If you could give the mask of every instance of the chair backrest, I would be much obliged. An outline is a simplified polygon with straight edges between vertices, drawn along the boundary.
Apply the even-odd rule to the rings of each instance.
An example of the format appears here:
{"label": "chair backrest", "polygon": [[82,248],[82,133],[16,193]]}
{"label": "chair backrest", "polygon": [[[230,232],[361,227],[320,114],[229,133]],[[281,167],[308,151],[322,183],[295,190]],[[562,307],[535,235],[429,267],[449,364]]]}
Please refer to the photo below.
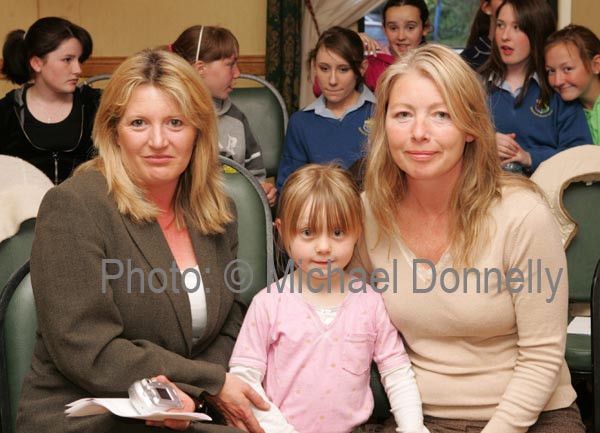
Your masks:
{"label": "chair backrest", "polygon": [[263,189],[254,176],[243,167],[235,162],[224,157],[220,156],[220,162],[224,165],[235,169],[235,173],[225,172],[225,186],[228,194],[234,202],[237,210],[238,236],[239,240],[237,262],[231,265],[231,270],[235,269],[238,273],[234,275],[227,271],[226,275],[236,279],[240,287],[241,297],[247,305],[255,294],[271,282],[274,270],[272,219],[267,197]]}
{"label": "chair backrest", "polygon": [[93,87],[104,88],[111,77],[111,75],[109,74],[100,74],[98,75],[92,76],[87,78],[82,81],[79,85],[89,85]]}
{"label": "chair backrest", "polygon": [[47,191],[53,187],[52,181],[41,171],[29,162],[20,158],[6,155],[0,155],[0,290],[2,290],[13,272],[21,266],[29,258],[33,241],[35,221],[39,207]]}
{"label": "chair backrest", "polygon": [[28,261],[13,274],[0,296],[0,413],[3,433],[14,433],[17,408],[22,386],[25,376],[30,370],[32,353],[36,339],[37,321],[36,311],[29,271],[29,263]]}
{"label": "chair backrest", "polygon": [[262,87],[236,87],[230,95],[233,102],[246,116],[250,125],[251,129],[261,148],[265,166],[268,177],[276,176],[283,147],[288,120],[288,114],[283,98],[274,86],[262,78],[249,74],[241,74],[240,78],[260,83]]}
{"label": "chair backrest", "polygon": [[564,208],[576,223],[578,228],[566,251],[568,267],[569,287],[569,299],[573,302],[582,302],[589,303],[591,299],[590,288],[596,265],[600,257],[600,222],[598,218],[600,214],[600,182],[588,183],[576,182],[569,185],[563,193],[562,203]]}
{"label": "chair backrest", "polygon": [[29,259],[34,236],[35,218],[31,218],[21,223],[19,231],[13,236],[0,242],[0,291],[5,286],[10,276]]}

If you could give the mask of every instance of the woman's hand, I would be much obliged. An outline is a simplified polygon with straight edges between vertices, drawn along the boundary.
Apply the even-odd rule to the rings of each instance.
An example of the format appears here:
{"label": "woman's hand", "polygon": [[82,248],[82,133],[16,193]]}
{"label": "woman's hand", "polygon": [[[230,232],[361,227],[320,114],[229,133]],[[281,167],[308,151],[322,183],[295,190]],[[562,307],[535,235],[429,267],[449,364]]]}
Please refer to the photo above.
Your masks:
{"label": "woman's hand", "polygon": [[[177,387],[164,375],[159,375],[151,379],[159,382],[171,384],[175,389],[184,407],[180,409],[170,409],[169,412],[195,412],[196,404],[192,398]],[[178,430],[182,431],[187,429],[190,425],[190,421],[184,420],[167,419],[163,421],[155,421],[147,420],[145,425],[157,427],[166,427],[174,430]]]}
{"label": "woman's hand", "polygon": [[377,52],[382,50],[382,48],[378,41],[368,36],[364,33],[358,33],[358,34],[362,41],[366,53],[369,55],[377,56]]}
{"label": "woman's hand", "polygon": [[263,182],[262,186],[267,196],[269,203],[270,207],[273,207],[275,203],[277,195],[277,190],[274,184],[273,184],[269,182]]}
{"label": "woman's hand", "polygon": [[241,379],[230,373],[226,373],[226,378],[222,390],[215,396],[206,396],[207,401],[217,408],[224,417],[228,425],[234,426],[250,433],[265,433],[252,413],[251,404],[261,410],[269,410],[270,406],[260,395],[245,382]]}
{"label": "woman's hand", "polygon": [[515,133],[505,134],[496,132],[496,141],[499,155],[502,165],[512,162],[518,162],[524,167],[530,167],[532,163],[530,154],[519,145],[515,139],[516,135]]}

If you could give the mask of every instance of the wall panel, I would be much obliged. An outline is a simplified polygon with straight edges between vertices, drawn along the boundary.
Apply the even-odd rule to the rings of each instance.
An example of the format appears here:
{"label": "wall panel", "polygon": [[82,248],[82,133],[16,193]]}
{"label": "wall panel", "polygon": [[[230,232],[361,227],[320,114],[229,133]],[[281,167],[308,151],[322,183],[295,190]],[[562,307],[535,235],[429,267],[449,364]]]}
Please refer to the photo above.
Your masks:
{"label": "wall panel", "polygon": [[596,0],[572,0],[572,23],[580,24],[589,28],[594,31],[596,35],[600,37],[600,1]]}
{"label": "wall panel", "polygon": [[[126,56],[141,49],[170,43],[187,27],[197,24],[220,25],[231,29],[240,42],[240,52],[242,59],[240,66],[244,72],[261,74],[264,70],[264,60],[266,36],[266,0],[83,0],[2,0],[2,12],[0,16],[0,33],[3,43],[5,34],[12,29],[21,28],[27,29],[37,18],[50,15],[61,16],[81,25],[91,33],[94,41],[94,50],[87,69],[94,72],[103,71],[103,66],[115,64],[115,60]],[[3,79],[0,83],[0,96],[13,87]]]}

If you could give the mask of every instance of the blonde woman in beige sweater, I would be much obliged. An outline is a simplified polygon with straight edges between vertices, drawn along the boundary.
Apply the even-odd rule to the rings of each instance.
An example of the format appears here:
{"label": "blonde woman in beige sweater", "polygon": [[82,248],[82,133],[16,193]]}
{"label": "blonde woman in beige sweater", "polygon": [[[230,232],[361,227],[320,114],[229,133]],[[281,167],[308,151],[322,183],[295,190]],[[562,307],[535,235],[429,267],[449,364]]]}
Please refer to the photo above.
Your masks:
{"label": "blonde woman in beige sweater", "polygon": [[564,356],[568,293],[566,261],[555,222],[545,202],[528,179],[500,171],[493,129],[480,80],[458,56],[442,46],[430,45],[419,48],[388,69],[378,85],[376,123],[371,135],[365,184],[366,228],[355,260],[377,277],[392,321],[404,337],[422,397],[426,425],[432,433],[463,431],[491,433],[584,433]]}

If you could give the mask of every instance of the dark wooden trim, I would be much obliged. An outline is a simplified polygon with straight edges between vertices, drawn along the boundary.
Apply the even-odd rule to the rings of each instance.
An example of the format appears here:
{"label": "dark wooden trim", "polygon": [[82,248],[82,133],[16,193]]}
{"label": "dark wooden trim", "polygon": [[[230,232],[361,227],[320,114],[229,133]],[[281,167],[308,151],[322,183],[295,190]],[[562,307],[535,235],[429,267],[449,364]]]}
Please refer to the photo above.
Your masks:
{"label": "dark wooden trim", "polygon": [[[124,56],[107,56],[103,57],[90,57],[83,65],[83,76],[87,77],[104,74],[112,74],[118,66],[126,57]],[[265,56],[261,55],[246,55],[240,57],[238,62],[240,70],[243,73],[252,74],[261,76],[265,76]],[[2,64],[2,60],[0,58],[0,68]]]}
{"label": "dark wooden trim", "polygon": [[253,74],[260,76],[265,76],[266,71],[265,62],[266,64],[265,55],[247,55],[245,56],[240,56],[238,63],[241,73]]}
{"label": "dark wooden trim", "polygon": [[105,74],[112,74],[120,64],[127,57],[118,57],[92,57],[87,60],[82,66],[83,71],[82,75],[86,77]]}

